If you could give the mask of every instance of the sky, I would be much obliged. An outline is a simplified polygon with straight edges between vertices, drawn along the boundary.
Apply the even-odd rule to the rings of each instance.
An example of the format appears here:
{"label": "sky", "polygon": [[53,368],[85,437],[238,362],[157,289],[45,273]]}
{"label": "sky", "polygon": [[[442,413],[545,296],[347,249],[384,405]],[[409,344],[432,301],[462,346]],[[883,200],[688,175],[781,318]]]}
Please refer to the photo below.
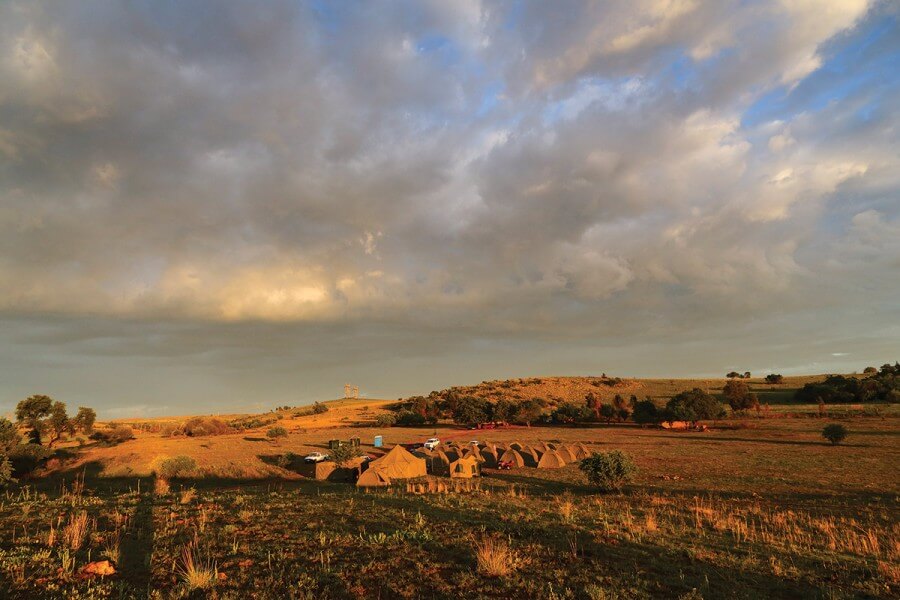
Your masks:
{"label": "sky", "polygon": [[263,410],[341,396],[344,383],[357,384],[364,396],[393,398],[491,379],[542,375],[721,376],[732,370],[785,374],[847,372],[900,359],[900,8],[893,2],[861,0],[382,1],[5,1],[0,4],[0,415],[30,394],[45,393],[72,406],[92,405],[103,418]]}

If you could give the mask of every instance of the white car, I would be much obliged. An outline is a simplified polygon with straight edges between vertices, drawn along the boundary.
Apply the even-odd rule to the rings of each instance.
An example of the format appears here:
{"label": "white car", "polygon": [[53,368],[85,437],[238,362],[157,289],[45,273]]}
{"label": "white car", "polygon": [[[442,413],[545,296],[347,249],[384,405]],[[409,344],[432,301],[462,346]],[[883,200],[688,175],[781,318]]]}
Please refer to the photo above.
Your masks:
{"label": "white car", "polygon": [[431,450],[435,449],[440,443],[440,440],[437,438],[429,438],[423,445],[424,448]]}
{"label": "white car", "polygon": [[320,452],[313,452],[304,457],[305,462],[310,463],[316,463],[324,461],[328,459],[328,456]]}

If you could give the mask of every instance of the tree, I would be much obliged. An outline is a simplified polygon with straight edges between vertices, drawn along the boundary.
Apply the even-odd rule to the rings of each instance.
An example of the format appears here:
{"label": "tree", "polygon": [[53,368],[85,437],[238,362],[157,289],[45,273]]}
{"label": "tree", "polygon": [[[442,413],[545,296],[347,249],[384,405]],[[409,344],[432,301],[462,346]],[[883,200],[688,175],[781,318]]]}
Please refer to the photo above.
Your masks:
{"label": "tree", "polygon": [[350,460],[363,454],[359,447],[349,444],[341,444],[337,447],[330,450],[330,455],[333,461],[339,466],[343,466]]}
{"label": "tree", "polygon": [[72,424],[76,429],[80,430],[86,434],[90,434],[92,432],[96,419],[96,413],[92,408],[86,407],[79,407],[78,412],[72,420]]}
{"label": "tree", "polygon": [[395,424],[396,420],[395,415],[388,413],[382,413],[377,416],[375,420],[376,426],[381,427],[389,427]]}
{"label": "tree", "polygon": [[730,379],[735,378],[741,378],[741,374],[735,371],[730,371],[732,372],[727,373],[726,377]]}
{"label": "tree", "polygon": [[552,413],[552,420],[556,423],[561,423],[565,424],[586,421],[590,420],[593,416],[593,411],[585,405],[579,405],[572,403],[566,402],[559,405]]}
{"label": "tree", "polygon": [[43,421],[49,415],[54,402],[53,399],[45,395],[33,395],[19,402],[15,412],[17,421],[30,429],[29,436],[30,443],[40,444],[43,427]]}
{"label": "tree", "polygon": [[507,399],[506,398],[502,398],[496,402],[493,407],[494,419],[505,423],[513,421],[517,407],[517,406]]}
{"label": "tree", "polygon": [[489,401],[484,399],[471,396],[466,396],[458,401],[453,412],[453,421],[459,424],[475,424],[487,422],[491,420],[492,412],[492,407]]}
{"label": "tree", "polygon": [[406,426],[417,426],[424,425],[426,421],[426,417],[424,415],[414,411],[408,410],[401,410],[396,417],[395,425]]}
{"label": "tree", "polygon": [[66,433],[74,433],[74,428],[67,414],[65,404],[56,400],[51,407],[50,413],[45,422],[45,426],[50,435],[48,446],[51,447]]}
{"label": "tree", "polygon": [[20,437],[17,426],[6,418],[0,418],[0,454],[8,456],[13,449],[20,444]]}
{"label": "tree", "polygon": [[602,418],[606,419],[607,424],[609,424],[616,414],[616,410],[614,406],[610,404],[601,404],[599,411]]}
{"label": "tree", "polygon": [[613,451],[602,453],[594,453],[580,462],[579,469],[583,472],[590,483],[603,491],[612,491],[619,490],[626,482],[630,481],[637,468],[629,456],[619,451]]}
{"label": "tree", "polygon": [[540,419],[543,413],[543,407],[538,399],[530,399],[520,403],[514,414],[514,422],[518,424],[524,424],[528,426]]}
{"label": "tree", "polygon": [[834,423],[825,426],[821,435],[833,445],[837,445],[843,441],[848,436],[848,430],[841,424]]}
{"label": "tree", "polygon": [[277,426],[270,428],[267,432],[267,437],[271,439],[277,443],[280,438],[286,438],[288,434],[287,430],[281,426]]}
{"label": "tree", "polygon": [[592,392],[590,392],[585,396],[586,404],[593,414],[594,420],[599,420],[601,416],[600,410],[601,410],[602,403],[599,397]]}
{"label": "tree", "polygon": [[770,384],[780,384],[784,382],[784,377],[780,374],[770,374],[765,377],[765,381]]}
{"label": "tree", "polygon": [[326,412],[330,409],[324,403],[314,402],[312,409],[314,414],[321,414]]}
{"label": "tree", "polygon": [[874,374],[878,372],[877,368],[873,366],[867,366],[863,371],[864,374]]}
{"label": "tree", "polygon": [[751,377],[751,372],[747,371],[742,375],[742,378],[750,379]]}
{"label": "tree", "polygon": [[637,401],[633,407],[632,416],[635,423],[642,424],[654,424],[663,420],[659,410],[653,401],[649,399],[642,401]]}
{"label": "tree", "polygon": [[671,421],[686,421],[692,424],[704,419],[716,419],[724,417],[726,412],[723,406],[713,397],[701,389],[695,388],[690,391],[684,391],[671,398],[666,406],[666,420]]}
{"label": "tree", "polygon": [[734,412],[739,412],[748,410],[754,408],[759,405],[758,399],[756,394],[752,393],[747,385],[741,381],[732,379],[727,382],[723,389],[723,396]]}
{"label": "tree", "polygon": [[616,394],[613,401],[615,410],[615,416],[619,418],[621,421],[625,421],[629,417],[631,412],[629,405],[620,394]]}

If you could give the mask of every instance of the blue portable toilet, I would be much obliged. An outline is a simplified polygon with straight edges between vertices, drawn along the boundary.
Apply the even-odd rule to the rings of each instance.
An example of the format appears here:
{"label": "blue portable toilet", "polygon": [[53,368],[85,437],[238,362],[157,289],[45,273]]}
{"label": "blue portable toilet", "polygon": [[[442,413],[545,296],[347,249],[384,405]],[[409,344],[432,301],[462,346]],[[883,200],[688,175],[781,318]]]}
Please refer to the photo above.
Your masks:
{"label": "blue portable toilet", "polygon": [[374,437],[374,447],[377,448],[381,448],[383,445],[383,439],[381,435],[378,435]]}

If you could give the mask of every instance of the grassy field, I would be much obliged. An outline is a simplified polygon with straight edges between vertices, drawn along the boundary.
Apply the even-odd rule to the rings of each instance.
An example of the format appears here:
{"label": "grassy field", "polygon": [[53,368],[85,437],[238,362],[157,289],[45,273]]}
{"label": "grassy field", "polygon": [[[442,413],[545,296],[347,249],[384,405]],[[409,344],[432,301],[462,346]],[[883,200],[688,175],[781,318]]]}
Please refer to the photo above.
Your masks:
{"label": "grassy field", "polygon": [[[826,446],[818,433],[828,420],[811,417],[727,420],[707,432],[679,432],[625,425],[578,427],[537,427],[473,432],[446,426],[412,429],[341,426],[337,411],[326,424],[294,423],[288,439],[276,445],[253,432],[204,438],[164,438],[152,433],[110,448],[84,448],[44,477],[0,497],[0,590],[10,598],[524,598],[892,598],[900,594],[900,429],[894,413],[844,419],[852,434],[842,446]],[[632,456],[640,471],[623,493],[599,494],[587,485],[575,463],[558,470],[491,471],[464,489],[427,493],[427,486],[399,485],[367,492],[346,484],[309,481],[272,463],[280,453],[320,449],[329,438],[359,435],[370,452],[373,433],[384,433],[387,444],[426,438],[436,432],[442,439],[506,441],[581,441],[597,452],[619,448]],[[150,465],[158,454],[196,456],[202,470],[195,479],[173,482],[170,490],[155,490]],[[85,564],[112,558],[117,574],[99,578],[81,574]]]}

